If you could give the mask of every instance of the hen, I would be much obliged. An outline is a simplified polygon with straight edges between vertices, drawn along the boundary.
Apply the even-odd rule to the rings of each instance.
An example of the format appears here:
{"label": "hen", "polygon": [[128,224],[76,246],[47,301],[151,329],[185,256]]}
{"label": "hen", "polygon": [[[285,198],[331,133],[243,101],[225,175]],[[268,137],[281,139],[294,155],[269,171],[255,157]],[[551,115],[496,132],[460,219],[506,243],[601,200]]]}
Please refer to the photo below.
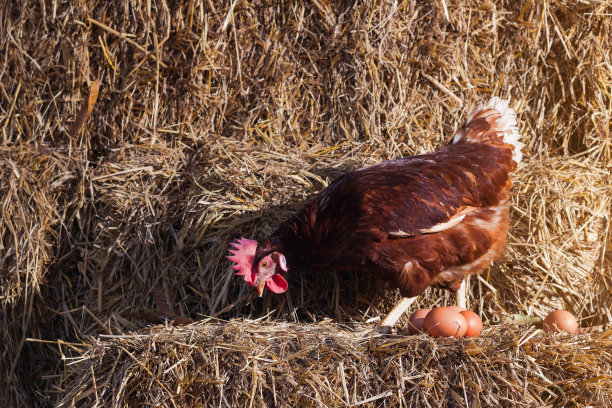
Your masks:
{"label": "hen", "polygon": [[233,267],[249,286],[255,286],[260,296],[265,287],[275,293],[283,293],[288,287],[285,277],[292,269],[347,270],[361,270],[366,271],[398,288],[403,298],[383,321],[382,326],[392,327],[414,300],[430,286],[458,291],[458,299],[465,299],[464,278],[487,267],[504,249],[508,229],[512,174],[522,157],[520,139],[514,110],[508,106],[508,101],[493,98],[488,103],[473,110],[464,125],[444,148],[432,153],[396,159],[353,171],[338,178],[295,215],[281,225],[274,233],[259,244],[255,241],[243,238],[234,243],[229,259],[236,263]]}

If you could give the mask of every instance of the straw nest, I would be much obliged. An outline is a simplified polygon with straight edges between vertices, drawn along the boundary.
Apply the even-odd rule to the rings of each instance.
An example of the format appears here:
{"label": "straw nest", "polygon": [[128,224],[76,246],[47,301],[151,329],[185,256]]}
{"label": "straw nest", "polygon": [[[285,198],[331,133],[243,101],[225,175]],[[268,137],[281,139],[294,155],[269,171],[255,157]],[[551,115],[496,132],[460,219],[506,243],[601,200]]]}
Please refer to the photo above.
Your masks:
{"label": "straw nest", "polygon": [[[313,1],[97,2],[86,0],[79,2],[5,2],[0,8],[0,371],[0,406],[104,405],[346,405],[369,400],[372,405],[443,406],[601,406],[611,398],[608,330],[571,337],[545,335],[535,328],[511,326],[520,315],[540,318],[556,307],[574,311],[583,326],[608,325],[612,318],[611,286],[612,140],[609,127],[612,109],[611,8],[606,1],[481,2],[471,1],[341,2]],[[231,271],[224,257],[229,242],[240,235],[260,239],[338,175],[360,166],[439,148],[463,121],[470,106],[495,94],[513,100],[525,140],[524,159],[517,172],[508,251],[479,279],[471,279],[470,303],[492,329],[476,340],[434,341],[424,338],[371,338],[346,331],[371,329],[398,296],[362,274],[349,271],[311,277],[295,272],[287,295],[257,299]],[[452,303],[453,294],[431,290],[419,299],[418,307]],[[186,323],[211,316],[232,322],[204,321],[182,328],[149,325],[154,322]]]}

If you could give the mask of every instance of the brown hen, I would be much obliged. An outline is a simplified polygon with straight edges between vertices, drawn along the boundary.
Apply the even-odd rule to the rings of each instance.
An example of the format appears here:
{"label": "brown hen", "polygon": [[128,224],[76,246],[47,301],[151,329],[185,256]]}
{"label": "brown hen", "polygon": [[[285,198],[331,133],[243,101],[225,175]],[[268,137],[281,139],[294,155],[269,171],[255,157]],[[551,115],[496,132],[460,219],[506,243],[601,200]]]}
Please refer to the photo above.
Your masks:
{"label": "brown hen", "polygon": [[458,130],[448,145],[433,153],[396,159],[353,171],[338,178],[295,215],[282,224],[274,233],[259,244],[252,240],[242,239],[235,243],[230,259],[236,263],[234,267],[250,286],[256,286],[260,297],[265,286],[274,293],[283,293],[288,287],[285,277],[292,269],[313,270],[364,270],[398,288],[403,298],[383,322],[383,326],[392,327],[413,301],[430,286],[458,291],[459,302],[465,302],[464,278],[485,268],[504,251],[508,227],[512,174],[521,158],[522,145],[517,128],[515,111],[508,106],[508,102],[494,97],[488,103],[473,110],[462,128]]}

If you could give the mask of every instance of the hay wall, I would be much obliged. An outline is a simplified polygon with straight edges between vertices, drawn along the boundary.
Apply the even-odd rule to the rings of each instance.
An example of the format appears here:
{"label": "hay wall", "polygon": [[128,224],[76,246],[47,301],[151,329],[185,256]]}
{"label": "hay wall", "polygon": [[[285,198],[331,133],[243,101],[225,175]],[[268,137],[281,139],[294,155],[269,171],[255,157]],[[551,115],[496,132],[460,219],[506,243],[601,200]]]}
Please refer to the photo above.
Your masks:
{"label": "hay wall", "polygon": [[[143,323],[127,314],[155,309],[166,301],[170,314],[195,318],[211,315],[257,318],[274,321],[314,322],[331,318],[345,322],[364,321],[385,311],[396,294],[381,297],[366,276],[349,272],[314,280],[295,275],[289,295],[245,302],[246,288],[233,278],[224,257],[228,242],[237,236],[262,237],[336,176],[355,167],[438,148],[464,119],[470,105],[494,95],[511,97],[519,113],[520,129],[527,141],[524,164],[518,169],[508,253],[484,276],[496,290],[472,280],[472,302],[491,324],[513,313],[541,316],[557,306],[575,311],[584,325],[608,323],[612,318],[610,297],[611,187],[611,7],[605,2],[477,2],[473,1],[389,2],[165,2],[45,2],[25,0],[0,4],[0,199],[0,373],[0,406],[51,406],[82,385],[63,378],[64,370],[81,370],[78,364],[64,367],[60,356],[84,353],[54,341],[79,342],[97,334],[136,331]],[[96,106],[86,126],[74,138],[67,134],[93,80],[99,77],[102,85]],[[451,295],[432,291],[419,301],[427,305],[452,301]]]}

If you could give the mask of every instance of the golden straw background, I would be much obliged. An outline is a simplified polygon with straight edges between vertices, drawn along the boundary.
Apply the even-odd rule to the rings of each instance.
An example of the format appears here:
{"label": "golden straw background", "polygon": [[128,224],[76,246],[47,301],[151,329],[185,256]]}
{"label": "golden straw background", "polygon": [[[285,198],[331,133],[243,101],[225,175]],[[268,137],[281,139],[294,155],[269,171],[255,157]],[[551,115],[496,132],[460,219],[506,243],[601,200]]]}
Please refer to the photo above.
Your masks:
{"label": "golden straw background", "polygon": [[[3,1],[0,10],[0,407],[254,406],[555,407],[604,407],[612,400],[611,293],[612,134],[612,6],[605,1],[296,1],[92,1]],[[231,270],[225,257],[229,242],[240,236],[261,239],[338,175],[359,167],[402,156],[429,152],[442,146],[465,119],[470,107],[495,95],[512,99],[526,146],[515,180],[510,234],[507,253],[470,285],[470,304],[486,323],[483,335],[475,340],[435,340],[422,336],[364,337],[399,295],[352,271],[308,276],[295,271],[287,295],[257,298]],[[603,330],[575,336],[542,334],[537,325],[513,325],[522,316],[541,318],[556,307],[573,311],[583,328],[602,324]],[[453,303],[455,295],[431,290],[419,299],[418,307]]]}

